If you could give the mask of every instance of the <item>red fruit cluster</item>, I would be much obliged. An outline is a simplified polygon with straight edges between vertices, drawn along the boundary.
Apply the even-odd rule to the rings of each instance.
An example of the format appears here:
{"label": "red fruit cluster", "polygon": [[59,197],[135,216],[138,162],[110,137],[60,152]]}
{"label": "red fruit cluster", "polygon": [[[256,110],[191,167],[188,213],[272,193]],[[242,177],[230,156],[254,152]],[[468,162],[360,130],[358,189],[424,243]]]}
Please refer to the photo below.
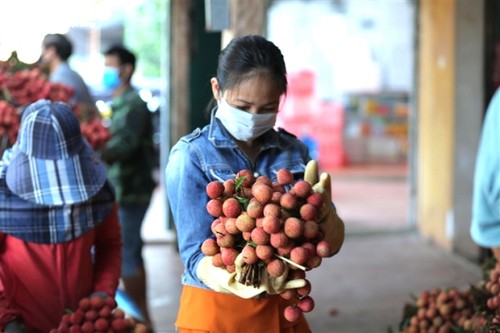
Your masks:
{"label": "red fruit cluster", "polygon": [[[319,266],[323,258],[331,256],[333,247],[324,240],[324,232],[317,220],[319,207],[323,204],[321,195],[313,191],[311,184],[303,180],[294,181],[293,173],[283,168],[277,172],[275,183],[267,176],[256,177],[248,170],[240,170],[233,179],[229,179],[224,182],[215,180],[207,184],[206,190],[209,200],[206,206],[207,212],[214,218],[211,228],[215,237],[205,240],[200,249],[206,255],[213,256],[213,265],[224,268],[231,272],[235,270],[234,261],[241,252],[246,265],[262,264],[272,278],[282,275],[286,266],[285,260],[304,270],[309,270]],[[287,319],[292,321],[297,317],[292,314],[312,310],[314,303],[308,295],[287,295],[290,299],[294,296],[300,302],[285,312]]]}
{"label": "red fruit cluster", "polygon": [[76,310],[64,314],[61,319],[59,326],[48,333],[95,333],[99,332],[114,333],[145,333],[149,331],[144,324],[138,323],[132,318],[126,318],[124,311],[117,307],[115,299],[110,296],[103,298],[99,296],[94,296],[81,299]]}
{"label": "red fruit cluster", "polygon": [[280,294],[281,297],[287,300],[292,300],[294,304],[287,306],[284,310],[284,315],[285,319],[291,322],[294,322],[300,319],[302,314],[305,313],[310,312],[314,309],[315,305],[314,299],[310,295],[312,287],[310,281],[306,279],[306,275],[305,271],[299,270],[290,271],[288,279],[298,279],[298,278],[306,280],[306,284],[304,287],[293,289],[289,289],[285,291]]}
{"label": "red fruit cluster", "polygon": [[8,99],[16,106],[26,105],[34,102],[40,99],[49,99],[53,101],[69,102],[73,94],[73,88],[57,83],[52,83],[48,81],[40,69],[37,67],[10,72],[3,67],[0,67],[0,88],[5,89],[9,94]]}
{"label": "red fruit cluster", "polygon": [[485,284],[485,288],[489,295],[487,299],[487,304],[486,302],[487,307],[498,314],[500,314],[500,263],[496,263],[496,266],[490,270],[489,275],[489,280]]}
{"label": "red fruit cluster", "polygon": [[[41,99],[47,99],[56,102],[63,102],[69,104],[74,93],[73,88],[60,83],[49,82],[40,68],[25,64],[22,64],[21,69],[16,69],[8,62],[0,62],[0,139],[4,137],[3,141],[0,141],[0,152],[14,143],[17,137],[20,122],[19,109],[25,106]],[[79,105],[71,105],[76,115],[81,121],[81,127],[82,133],[92,147],[96,149],[102,148],[109,139],[110,135],[106,127],[97,119],[90,121],[81,118],[79,109]],[[18,63],[17,59],[14,63]]]}
{"label": "red fruit cluster", "polygon": [[437,288],[431,291],[427,290],[422,291],[416,301],[413,310],[413,314],[407,319],[405,324],[400,333],[407,333],[431,332],[442,333],[449,333],[456,332],[459,326],[465,332],[480,332],[479,329],[484,327],[485,319],[475,311],[475,301],[471,289],[461,291],[456,288],[451,288],[447,290]]}
{"label": "red fruit cluster", "polygon": [[107,127],[104,126],[100,118],[95,118],[89,122],[81,122],[81,128],[82,134],[87,140],[91,146],[95,149],[99,149],[104,147],[106,143],[111,137],[111,135]]}
{"label": "red fruit cluster", "polygon": [[0,100],[0,140],[7,140],[0,142],[0,152],[4,148],[11,145],[15,142],[18,132],[20,123],[19,116],[16,108],[4,100]]}

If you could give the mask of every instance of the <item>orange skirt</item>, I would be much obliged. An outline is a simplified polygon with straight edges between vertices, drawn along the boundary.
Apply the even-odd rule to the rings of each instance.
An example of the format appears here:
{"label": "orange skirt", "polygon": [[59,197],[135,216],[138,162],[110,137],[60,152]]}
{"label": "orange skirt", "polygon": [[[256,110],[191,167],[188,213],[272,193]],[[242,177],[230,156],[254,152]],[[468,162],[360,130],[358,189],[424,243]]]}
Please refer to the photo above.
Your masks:
{"label": "orange skirt", "polygon": [[179,333],[295,333],[312,333],[304,316],[298,321],[290,323],[283,316],[283,312],[286,306],[293,303],[277,295],[260,298],[244,299],[231,294],[226,294],[191,286],[184,286],[181,297],[179,311],[176,322],[176,326]]}

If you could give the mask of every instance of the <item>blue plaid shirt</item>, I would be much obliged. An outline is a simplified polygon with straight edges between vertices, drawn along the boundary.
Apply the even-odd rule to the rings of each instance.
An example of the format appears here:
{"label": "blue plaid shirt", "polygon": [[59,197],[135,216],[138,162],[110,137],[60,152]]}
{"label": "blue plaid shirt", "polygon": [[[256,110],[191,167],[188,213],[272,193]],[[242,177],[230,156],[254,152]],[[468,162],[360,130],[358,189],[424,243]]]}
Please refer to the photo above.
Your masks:
{"label": "blue plaid shirt", "polygon": [[76,204],[51,206],[34,204],[19,197],[12,193],[6,185],[5,175],[13,152],[9,148],[4,154],[0,163],[0,231],[29,242],[49,244],[61,243],[71,241],[81,236],[92,229],[104,220],[112,211],[115,201],[114,191],[110,183],[106,182],[99,192],[88,200]]}

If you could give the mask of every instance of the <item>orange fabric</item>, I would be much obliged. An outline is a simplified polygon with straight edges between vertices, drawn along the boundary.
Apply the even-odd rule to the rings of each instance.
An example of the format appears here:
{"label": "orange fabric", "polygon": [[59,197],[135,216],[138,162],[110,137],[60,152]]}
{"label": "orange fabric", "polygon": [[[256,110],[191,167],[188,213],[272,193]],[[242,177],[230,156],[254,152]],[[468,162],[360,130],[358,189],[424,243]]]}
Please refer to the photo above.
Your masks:
{"label": "orange fabric", "polygon": [[210,290],[189,286],[184,286],[180,302],[180,306],[176,324],[179,333],[264,333],[310,333],[311,331],[304,317],[293,323],[288,322],[283,316],[284,307],[292,303],[276,295],[262,298],[244,299],[234,295],[215,292]]}

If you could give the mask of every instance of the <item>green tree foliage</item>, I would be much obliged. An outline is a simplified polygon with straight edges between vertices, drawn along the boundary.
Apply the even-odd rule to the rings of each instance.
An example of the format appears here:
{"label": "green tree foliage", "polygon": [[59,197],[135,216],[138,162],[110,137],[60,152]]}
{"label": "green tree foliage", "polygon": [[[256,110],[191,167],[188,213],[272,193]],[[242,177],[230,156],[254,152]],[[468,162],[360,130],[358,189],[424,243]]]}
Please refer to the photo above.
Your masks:
{"label": "green tree foliage", "polygon": [[159,78],[161,75],[161,54],[167,51],[165,43],[166,39],[165,35],[167,31],[166,27],[167,9],[168,1],[162,0],[145,0],[143,1],[138,1],[134,10],[129,11],[124,18],[124,33],[125,45],[133,49],[138,56],[139,66],[142,76],[150,78]]}

